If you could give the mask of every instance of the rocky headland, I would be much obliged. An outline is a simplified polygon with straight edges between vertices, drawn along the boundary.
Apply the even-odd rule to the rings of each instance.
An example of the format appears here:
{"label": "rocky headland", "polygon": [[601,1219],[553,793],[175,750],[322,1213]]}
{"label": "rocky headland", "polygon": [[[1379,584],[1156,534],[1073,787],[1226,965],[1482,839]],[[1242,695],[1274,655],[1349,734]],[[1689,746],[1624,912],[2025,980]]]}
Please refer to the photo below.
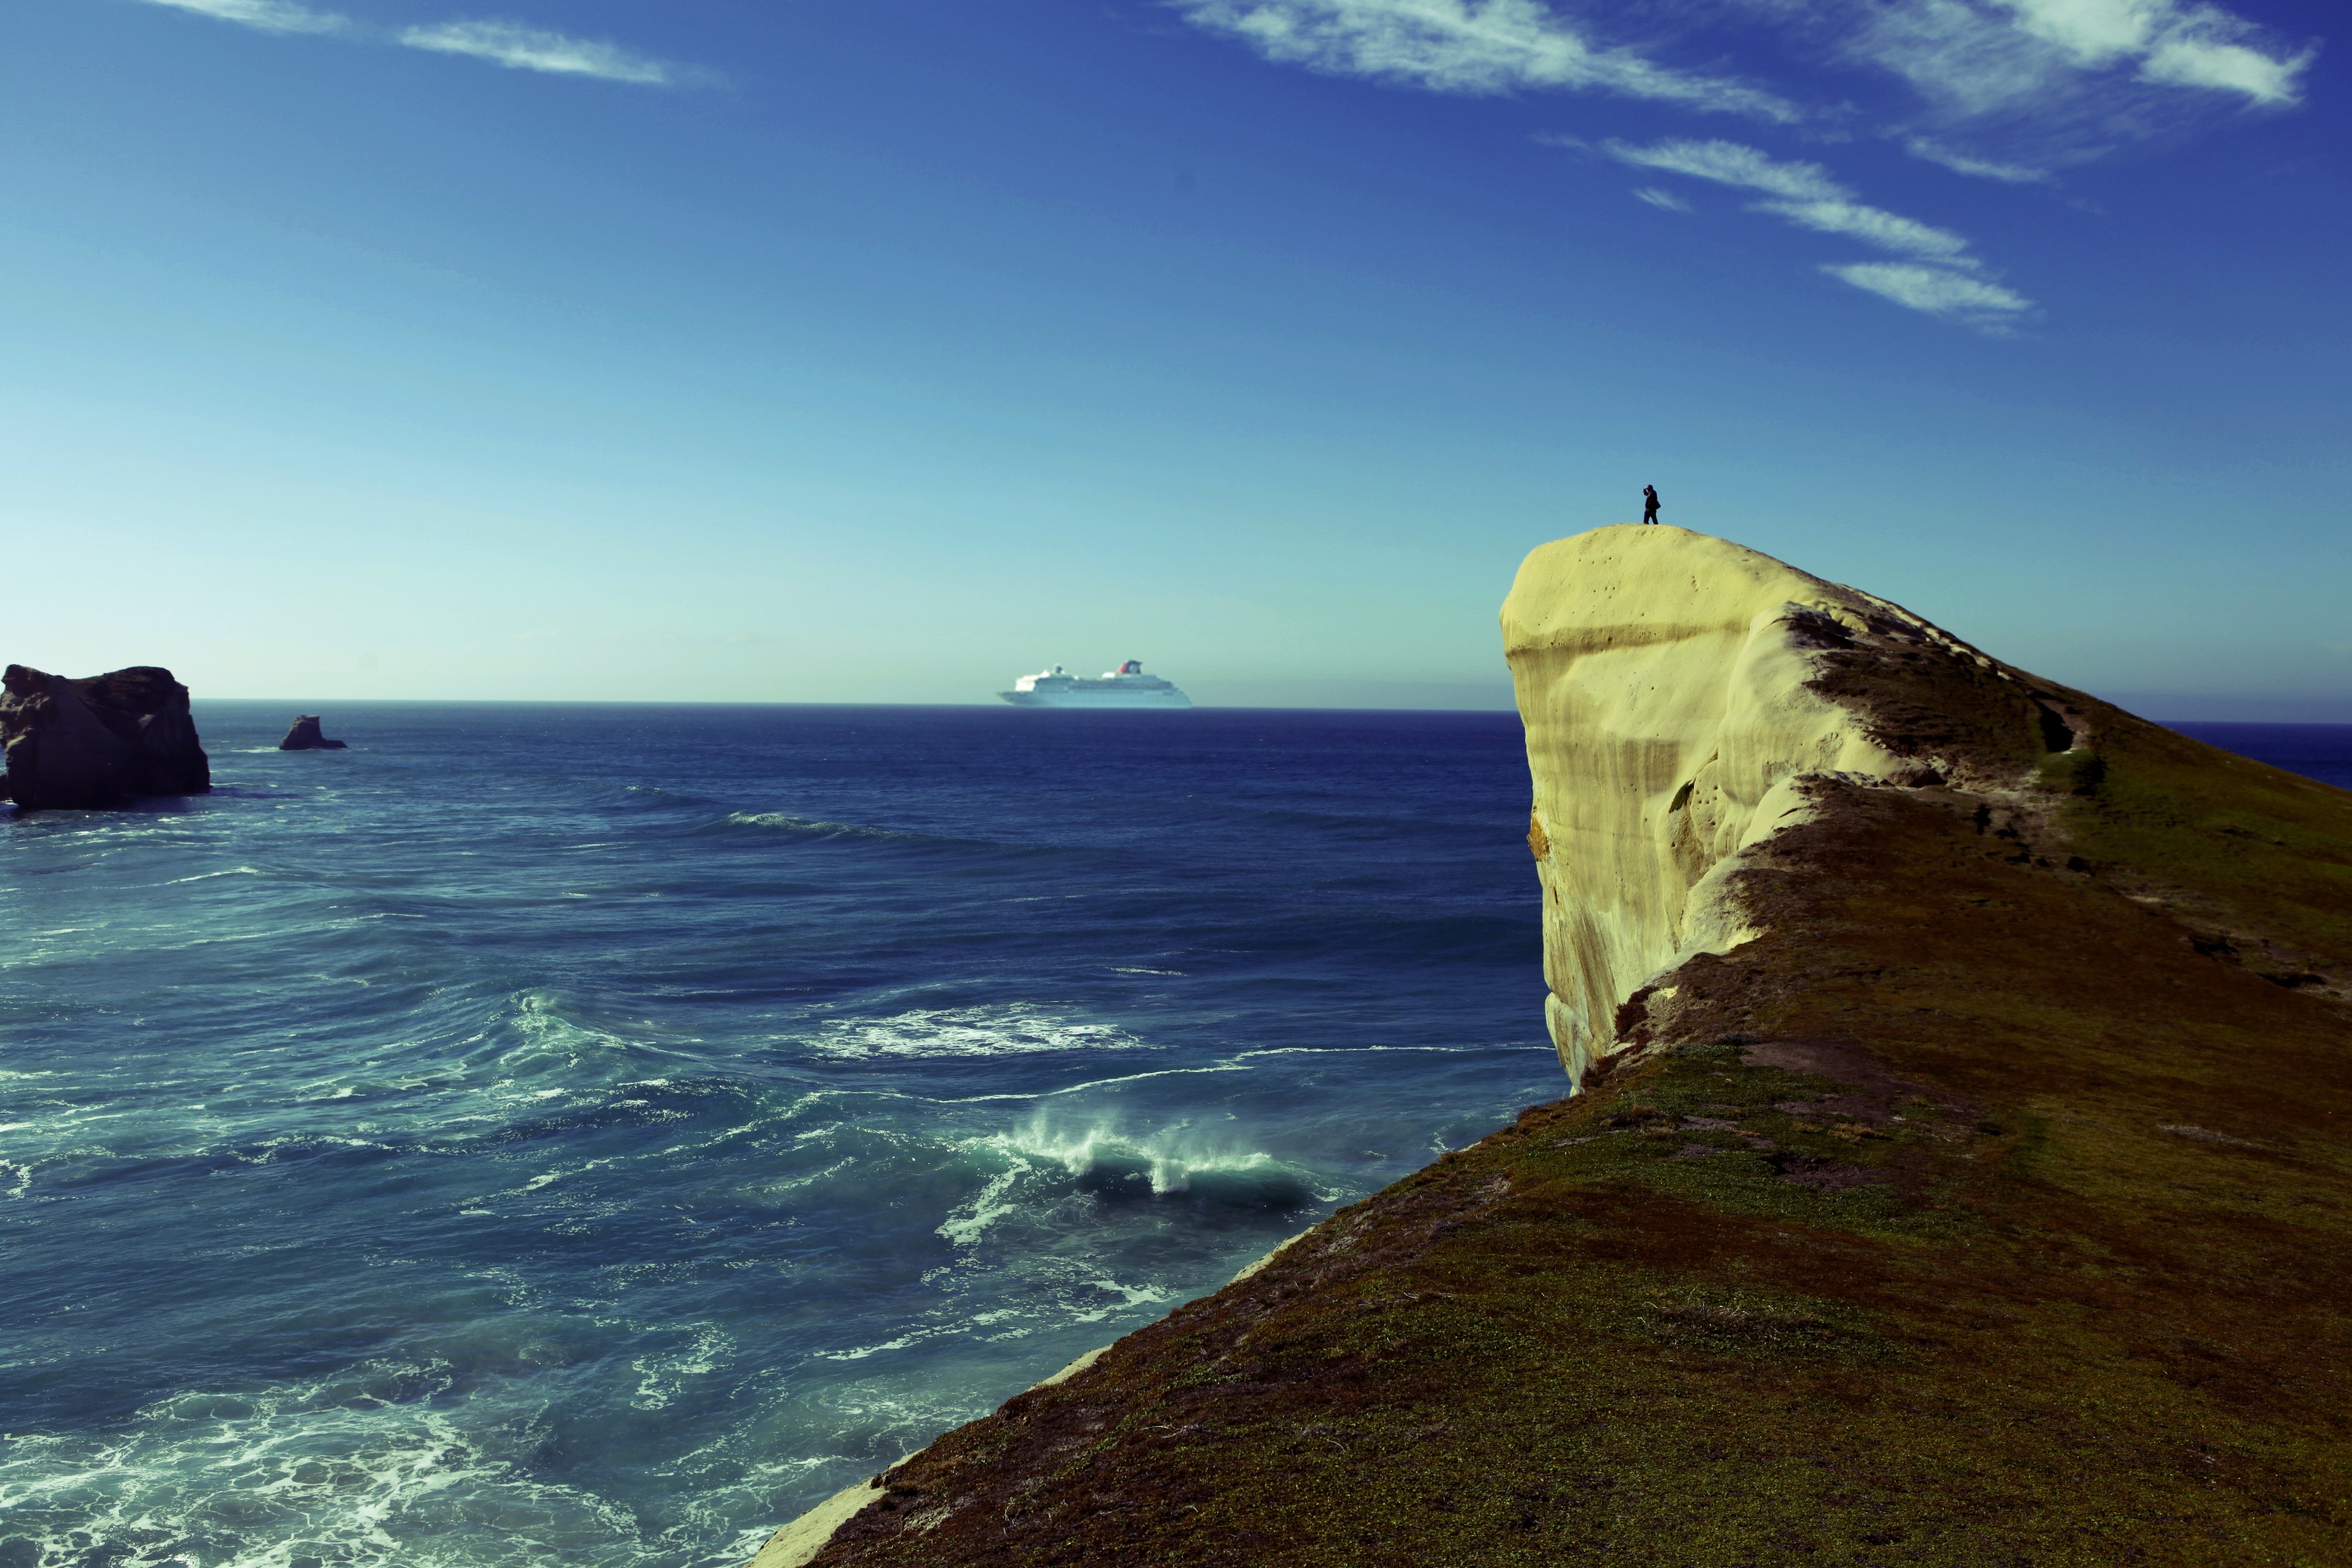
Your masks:
{"label": "rocky headland", "polygon": [[1547,1023],[1575,1091],[1328,1220],[1241,1278],[951,1434],[778,1537],[761,1568],[816,1564],[1924,1564],[2345,1563],[2352,1531],[2352,1321],[2341,1296],[2352,1256],[2352,795],[2212,749],[1999,661],[1889,603],[1679,528],[1623,526],[1543,546],[1523,566],[1502,615],[1534,782],[1529,839],[1544,903]]}
{"label": "rocky headland", "polygon": [[135,667],[75,680],[12,663],[0,677],[0,746],[5,746],[5,795],[22,809],[111,807],[140,796],[202,794],[211,789],[209,765],[191,715],[188,690],[163,668]]}

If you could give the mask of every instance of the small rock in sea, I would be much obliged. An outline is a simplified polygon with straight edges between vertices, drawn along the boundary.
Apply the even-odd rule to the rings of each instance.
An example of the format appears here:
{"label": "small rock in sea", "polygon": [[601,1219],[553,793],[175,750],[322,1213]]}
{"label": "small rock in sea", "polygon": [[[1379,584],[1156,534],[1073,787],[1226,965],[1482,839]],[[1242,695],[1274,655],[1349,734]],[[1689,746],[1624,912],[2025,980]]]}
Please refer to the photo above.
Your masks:
{"label": "small rock in sea", "polygon": [[12,663],[0,677],[0,740],[6,760],[5,795],[21,809],[111,807],[135,796],[205,793],[210,790],[209,764],[191,717],[188,692],[164,668],[135,667],[75,680]]}
{"label": "small rock in sea", "polygon": [[320,717],[313,715],[299,716],[279,745],[279,750],[347,749],[344,741],[328,739],[322,736]]}

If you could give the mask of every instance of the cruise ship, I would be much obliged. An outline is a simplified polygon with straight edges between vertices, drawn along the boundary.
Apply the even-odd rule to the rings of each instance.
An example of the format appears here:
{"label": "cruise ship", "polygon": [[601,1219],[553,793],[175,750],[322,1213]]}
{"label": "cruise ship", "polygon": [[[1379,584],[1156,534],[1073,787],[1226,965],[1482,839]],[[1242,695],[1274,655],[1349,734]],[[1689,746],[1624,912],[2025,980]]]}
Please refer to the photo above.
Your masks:
{"label": "cruise ship", "polygon": [[1013,689],[998,693],[1004,700],[1016,706],[1062,708],[1181,709],[1192,706],[1188,695],[1163,678],[1144,673],[1139,660],[1129,660],[1095,679],[1073,677],[1057,665],[1041,672],[1018,678]]}

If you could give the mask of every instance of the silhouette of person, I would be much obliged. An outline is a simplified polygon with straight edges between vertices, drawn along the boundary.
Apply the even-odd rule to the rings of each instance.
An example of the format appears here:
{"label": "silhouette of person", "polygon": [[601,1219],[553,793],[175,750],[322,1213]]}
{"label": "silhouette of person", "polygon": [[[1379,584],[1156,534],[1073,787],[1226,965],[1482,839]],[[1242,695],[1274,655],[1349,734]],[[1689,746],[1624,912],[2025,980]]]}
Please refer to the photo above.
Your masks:
{"label": "silhouette of person", "polygon": [[1660,504],[1657,493],[1654,487],[1645,484],[1643,488],[1644,510],[1642,521],[1646,524],[1657,523]]}

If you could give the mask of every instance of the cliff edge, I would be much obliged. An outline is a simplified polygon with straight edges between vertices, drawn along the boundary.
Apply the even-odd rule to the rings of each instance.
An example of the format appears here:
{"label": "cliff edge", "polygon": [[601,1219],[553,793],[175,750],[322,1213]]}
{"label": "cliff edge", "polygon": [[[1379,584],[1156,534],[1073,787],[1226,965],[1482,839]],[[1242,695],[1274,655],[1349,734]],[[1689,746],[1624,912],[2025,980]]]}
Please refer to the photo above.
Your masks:
{"label": "cliff edge", "polygon": [[1995,659],[1900,608],[1717,540],[1659,527],[1605,529],[1536,551],[1503,614],[1528,742],[1553,1039],[1582,1089],[1329,1218],[1259,1268],[892,1468],[794,1542],[790,1560],[835,1564],[1848,1564],[2341,1563],[2352,1527],[2352,1321],[2339,1297],[2352,1258],[2352,795],[2212,749]]}
{"label": "cliff edge", "polygon": [[1541,546],[1526,559],[1500,614],[1505,648],[1514,677],[1534,788],[1529,836],[1544,895],[1547,1026],[1573,1084],[1615,1037],[1615,1013],[1640,984],[1700,951],[1725,951],[1748,935],[1722,884],[1743,851],[1805,813],[1804,781],[1828,773],[1883,781],[1905,770],[1855,712],[1811,689],[1815,650],[1867,630],[1868,617],[1902,615],[1882,602],[1822,581],[1728,542],[1667,526],[1619,525]]}

